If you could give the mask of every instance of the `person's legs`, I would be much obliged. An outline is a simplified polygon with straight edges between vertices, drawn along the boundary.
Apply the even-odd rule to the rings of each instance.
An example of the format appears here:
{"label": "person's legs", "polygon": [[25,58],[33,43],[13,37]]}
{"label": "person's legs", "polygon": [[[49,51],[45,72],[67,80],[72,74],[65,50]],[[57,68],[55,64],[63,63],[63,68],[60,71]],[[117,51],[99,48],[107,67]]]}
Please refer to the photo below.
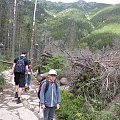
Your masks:
{"label": "person's legs", "polygon": [[25,91],[29,90],[29,88],[31,80],[31,74],[28,74],[28,77],[26,78]]}
{"label": "person's legs", "polygon": [[21,100],[20,100],[22,93],[22,88],[26,87],[25,86],[25,75],[24,74],[20,74],[19,83],[18,96],[17,104],[21,103]]}
{"label": "person's legs", "polygon": [[25,85],[27,88],[28,84],[28,78],[25,78]]}
{"label": "person's legs", "polygon": [[22,93],[22,88],[19,88],[18,93],[18,97],[17,104],[21,103],[21,98],[20,100]]}
{"label": "person's legs", "polygon": [[49,120],[53,120],[55,111],[55,107],[51,107],[49,112],[48,119]]}
{"label": "person's legs", "polygon": [[48,120],[48,117],[50,110],[49,106],[48,108],[47,106],[44,110],[43,114],[44,120]]}
{"label": "person's legs", "polygon": [[31,74],[28,74],[28,84],[27,82],[28,86],[30,86],[31,78]]}
{"label": "person's legs", "polygon": [[15,85],[15,98],[18,98],[18,92],[19,86],[17,85]]}
{"label": "person's legs", "polygon": [[26,76],[25,81],[25,91],[27,91],[28,83],[28,78]]}
{"label": "person's legs", "polygon": [[22,93],[22,88],[19,88],[18,93],[18,97],[21,97]]}
{"label": "person's legs", "polygon": [[15,85],[15,92],[18,92],[19,86],[20,85]]}
{"label": "person's legs", "polygon": [[19,86],[19,75],[20,74],[16,73],[14,75],[15,89],[15,98],[18,98],[18,94]]}

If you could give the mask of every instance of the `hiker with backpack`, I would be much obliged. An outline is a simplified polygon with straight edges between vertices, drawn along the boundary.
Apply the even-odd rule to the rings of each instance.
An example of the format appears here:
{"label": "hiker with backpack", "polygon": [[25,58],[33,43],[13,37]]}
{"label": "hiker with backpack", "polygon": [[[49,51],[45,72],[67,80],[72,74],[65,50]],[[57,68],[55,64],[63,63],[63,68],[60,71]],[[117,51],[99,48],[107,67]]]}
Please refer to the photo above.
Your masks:
{"label": "hiker with backpack", "polygon": [[51,69],[48,73],[48,79],[47,77],[46,82],[43,82],[40,93],[40,101],[41,107],[43,110],[43,114],[44,120],[53,120],[55,111],[55,108],[59,109],[60,107],[60,100],[61,102],[60,97],[60,90],[58,84],[56,82],[57,72],[53,69]]}
{"label": "hiker with backpack", "polygon": [[21,103],[21,99],[20,99],[22,92],[22,90],[25,86],[25,77],[29,77],[24,74],[27,73],[28,75],[28,59],[26,57],[26,51],[23,51],[21,55],[14,59],[14,61],[11,72],[11,74],[12,76],[14,72],[14,76],[15,88],[15,98],[17,98],[17,104]]}

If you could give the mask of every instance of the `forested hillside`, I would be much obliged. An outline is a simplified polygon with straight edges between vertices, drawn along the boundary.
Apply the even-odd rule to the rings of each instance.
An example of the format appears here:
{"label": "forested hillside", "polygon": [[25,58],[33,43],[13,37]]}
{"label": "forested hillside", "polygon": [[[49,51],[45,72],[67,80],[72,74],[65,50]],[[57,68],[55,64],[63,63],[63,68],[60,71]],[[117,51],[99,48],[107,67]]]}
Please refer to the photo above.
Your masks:
{"label": "forested hillside", "polygon": [[56,110],[57,118],[61,120],[120,120],[120,77],[120,4],[112,5],[92,2],[88,3],[82,0],[72,3],[52,2],[44,0],[37,0],[37,3],[35,5],[35,0],[1,0],[0,4],[0,67],[3,62],[6,63],[13,61],[13,58],[19,55],[22,49],[26,49],[28,52],[27,58],[31,60],[34,67],[32,68],[36,71],[39,66],[41,72],[46,72],[50,69],[56,69],[58,73],[58,81],[63,77],[67,79],[67,84],[70,90],[61,91],[62,97],[61,109],[57,112]]}
{"label": "forested hillside", "polygon": [[108,46],[113,47],[113,48],[117,46],[118,45],[114,43],[117,41],[119,41],[120,34],[119,32],[120,18],[119,20],[120,16],[119,12],[120,8],[120,5],[114,5],[116,6],[108,7],[106,8],[101,10],[98,12],[92,17],[90,21],[93,23],[94,29],[91,33],[91,34],[86,37],[82,40],[82,42],[87,44],[90,48],[91,49],[102,49],[104,47]]}

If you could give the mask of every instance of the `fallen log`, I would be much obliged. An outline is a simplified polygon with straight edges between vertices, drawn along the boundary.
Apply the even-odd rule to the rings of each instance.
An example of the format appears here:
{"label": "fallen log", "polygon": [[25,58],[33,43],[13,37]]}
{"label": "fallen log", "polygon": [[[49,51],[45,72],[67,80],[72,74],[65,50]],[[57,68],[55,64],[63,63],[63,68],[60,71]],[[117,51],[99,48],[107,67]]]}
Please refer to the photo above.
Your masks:
{"label": "fallen log", "polygon": [[47,78],[48,76],[48,72],[42,74],[38,74],[36,78],[37,78],[37,82],[38,80],[39,82]]}
{"label": "fallen log", "polygon": [[12,64],[12,62],[0,60],[0,62],[10,64]]}

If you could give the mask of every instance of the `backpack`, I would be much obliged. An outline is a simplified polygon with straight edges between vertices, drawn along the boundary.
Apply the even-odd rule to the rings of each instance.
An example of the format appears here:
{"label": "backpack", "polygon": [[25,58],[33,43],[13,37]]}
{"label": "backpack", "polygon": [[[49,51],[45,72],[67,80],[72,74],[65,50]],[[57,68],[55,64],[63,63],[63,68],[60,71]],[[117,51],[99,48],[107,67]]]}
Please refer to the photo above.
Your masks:
{"label": "backpack", "polygon": [[[46,93],[49,87],[49,81],[48,80],[44,80],[40,82],[38,89],[38,93],[37,93],[39,100],[40,98],[40,93],[42,86],[43,83],[46,82],[45,92],[44,95]],[[57,91],[58,86],[56,82],[55,81],[56,89]]]}
{"label": "backpack", "polygon": [[25,65],[24,58],[19,57],[19,59],[17,61],[15,68],[15,72],[22,73],[26,72],[25,71]]}

